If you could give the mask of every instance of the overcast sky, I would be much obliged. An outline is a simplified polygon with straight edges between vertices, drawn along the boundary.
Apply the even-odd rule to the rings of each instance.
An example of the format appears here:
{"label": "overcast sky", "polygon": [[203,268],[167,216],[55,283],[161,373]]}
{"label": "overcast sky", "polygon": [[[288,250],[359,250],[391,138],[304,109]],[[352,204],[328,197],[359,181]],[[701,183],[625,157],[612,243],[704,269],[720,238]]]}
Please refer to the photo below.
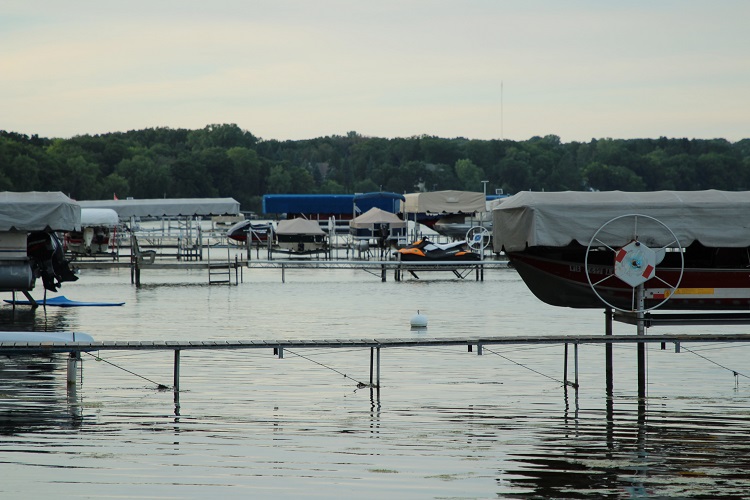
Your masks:
{"label": "overcast sky", "polygon": [[525,139],[555,133],[565,142],[604,138],[668,137],[750,139],[750,0],[634,0],[630,1],[516,0],[167,0],[4,0],[0,9],[0,129],[53,138],[157,127],[197,129],[210,124],[234,123],[263,139],[301,139],[357,132],[366,136],[405,137],[424,134],[445,137]]}

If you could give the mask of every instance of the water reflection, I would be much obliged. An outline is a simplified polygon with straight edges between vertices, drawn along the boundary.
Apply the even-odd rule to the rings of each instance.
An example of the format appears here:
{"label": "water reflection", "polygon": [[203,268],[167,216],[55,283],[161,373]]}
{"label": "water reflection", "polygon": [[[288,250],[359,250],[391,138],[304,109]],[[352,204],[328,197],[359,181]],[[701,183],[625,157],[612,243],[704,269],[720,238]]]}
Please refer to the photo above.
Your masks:
{"label": "water reflection", "polygon": [[745,430],[737,434],[737,420],[699,413],[677,412],[649,408],[646,401],[620,402],[615,412],[613,401],[608,400],[601,412],[585,410],[577,418],[569,419],[566,411],[560,425],[540,429],[541,439],[536,450],[514,453],[510,461],[516,465],[499,472],[497,483],[513,493],[513,498],[653,498],[658,491],[658,498],[684,498],[700,491],[703,498],[745,498],[750,488],[750,478],[745,471],[750,469],[750,418],[744,416],[739,427]]}
{"label": "water reflection", "polygon": [[8,436],[28,432],[36,432],[49,429],[77,429],[82,425],[81,399],[75,385],[66,386],[65,379],[61,382],[58,371],[66,362],[64,357],[13,356],[3,357],[0,363],[0,434]]}
{"label": "water reflection", "polygon": [[37,308],[32,308],[29,306],[18,306],[14,307],[9,305],[0,307],[0,331],[64,331],[70,328],[70,317],[75,313],[69,309],[63,308],[41,306]]}

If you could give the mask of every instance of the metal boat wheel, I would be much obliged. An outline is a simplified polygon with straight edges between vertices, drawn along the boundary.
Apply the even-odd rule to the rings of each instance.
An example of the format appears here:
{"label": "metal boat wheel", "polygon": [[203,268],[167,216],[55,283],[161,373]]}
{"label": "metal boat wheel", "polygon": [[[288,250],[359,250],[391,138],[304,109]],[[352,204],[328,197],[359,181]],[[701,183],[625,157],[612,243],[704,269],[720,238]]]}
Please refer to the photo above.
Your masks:
{"label": "metal boat wheel", "polygon": [[[629,214],[616,217],[603,224],[594,234],[586,249],[584,267],[587,280],[592,290],[603,303],[612,308],[620,311],[641,313],[658,308],[668,300],[679,286],[684,272],[684,255],[678,239],[668,226],[654,217],[640,214]],[[608,280],[619,279],[632,287],[631,309],[626,309],[613,305],[604,298],[597,288],[605,287]],[[614,272],[595,282],[592,281],[589,271],[589,256],[591,252],[604,247],[613,253]],[[657,266],[663,259],[668,247],[676,248],[680,256],[680,271],[678,279],[672,284],[657,275]],[[645,282],[653,279],[660,281],[668,289],[664,299],[648,308],[638,299],[636,291],[643,291]],[[657,229],[667,232],[672,237],[670,242],[658,248],[651,248],[644,242],[639,239],[639,223],[644,227],[656,225]],[[630,231],[631,241],[623,247],[616,249],[605,243],[599,236],[608,232],[614,234],[625,229]]]}
{"label": "metal boat wheel", "polygon": [[468,245],[472,250],[479,251],[485,249],[489,245],[491,238],[491,234],[488,229],[482,226],[473,226],[466,232],[466,240]]}

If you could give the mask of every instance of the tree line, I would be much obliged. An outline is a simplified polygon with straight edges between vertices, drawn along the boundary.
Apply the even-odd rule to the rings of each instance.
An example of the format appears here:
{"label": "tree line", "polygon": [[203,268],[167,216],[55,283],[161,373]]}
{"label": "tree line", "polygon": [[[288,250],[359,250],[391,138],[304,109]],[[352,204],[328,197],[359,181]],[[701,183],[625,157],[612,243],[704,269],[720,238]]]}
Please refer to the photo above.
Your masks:
{"label": "tree line", "polygon": [[124,198],[178,198],[231,197],[239,201],[243,210],[260,212],[262,195],[270,193],[352,193],[384,190],[401,193],[454,189],[481,192],[485,186],[489,195],[500,189],[510,194],[523,190],[615,190],[634,191],[718,189],[725,190],[750,190],[750,138],[738,141],[673,138],[641,139],[593,139],[588,142],[561,143],[559,136],[533,137],[525,141],[442,138],[427,135],[393,139],[362,136],[355,132],[306,140],[263,140],[233,124],[218,124],[195,130],[155,128],[60,139],[0,131],[0,191],[60,191],[77,200]]}

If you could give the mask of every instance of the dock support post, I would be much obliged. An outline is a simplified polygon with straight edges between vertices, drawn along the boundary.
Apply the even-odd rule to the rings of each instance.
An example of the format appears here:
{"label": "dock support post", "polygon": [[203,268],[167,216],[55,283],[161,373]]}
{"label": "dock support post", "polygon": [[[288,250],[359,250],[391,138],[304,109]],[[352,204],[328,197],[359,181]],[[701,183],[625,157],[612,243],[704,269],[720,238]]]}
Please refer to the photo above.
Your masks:
{"label": "dock support post", "polygon": [[379,390],[380,386],[380,352],[381,348],[377,346],[376,351],[376,386]]}
{"label": "dock support post", "polygon": [[381,267],[381,282],[386,282],[386,268],[385,264],[382,264]]}
{"label": "dock support post", "polygon": [[370,347],[370,377],[369,379],[370,387],[373,387],[373,379],[374,359],[374,347]]}
{"label": "dock support post", "polygon": [[180,389],[180,385],[179,381],[180,375],[180,355],[181,351],[179,349],[175,349],[174,352],[173,380],[173,390],[175,394],[179,393]]}
{"label": "dock support post", "polygon": [[67,360],[67,385],[76,385],[77,381],[77,376],[78,362],[81,358],[79,352],[70,352],[69,356]]}
{"label": "dock support post", "polygon": [[[643,342],[638,342],[637,347],[638,393],[639,399],[645,402],[646,392],[646,371],[645,350],[646,344]],[[645,306],[644,291],[644,286],[641,284],[636,287],[637,325],[637,336],[645,336],[644,310]]]}
{"label": "dock support post", "polygon": [[567,341],[564,345],[564,369],[563,378],[564,386],[567,387],[568,383],[567,377],[568,371],[568,345]]}
{"label": "dock support post", "polygon": [[282,283],[285,283],[285,266],[282,262],[281,266],[282,274]]}
{"label": "dock support post", "polygon": [[483,355],[483,346],[481,343],[477,343],[477,355],[479,356]]}
{"label": "dock support post", "polygon": [[[606,393],[608,398],[612,398],[613,394],[613,345],[609,342],[605,344],[605,367]],[[608,306],[605,310],[605,336],[611,336],[613,333],[613,310]]]}
{"label": "dock support post", "polygon": [[579,385],[579,380],[578,376],[579,372],[578,359],[578,342],[577,342],[575,343],[574,344],[574,365],[575,371],[574,386],[576,390],[578,389]]}

